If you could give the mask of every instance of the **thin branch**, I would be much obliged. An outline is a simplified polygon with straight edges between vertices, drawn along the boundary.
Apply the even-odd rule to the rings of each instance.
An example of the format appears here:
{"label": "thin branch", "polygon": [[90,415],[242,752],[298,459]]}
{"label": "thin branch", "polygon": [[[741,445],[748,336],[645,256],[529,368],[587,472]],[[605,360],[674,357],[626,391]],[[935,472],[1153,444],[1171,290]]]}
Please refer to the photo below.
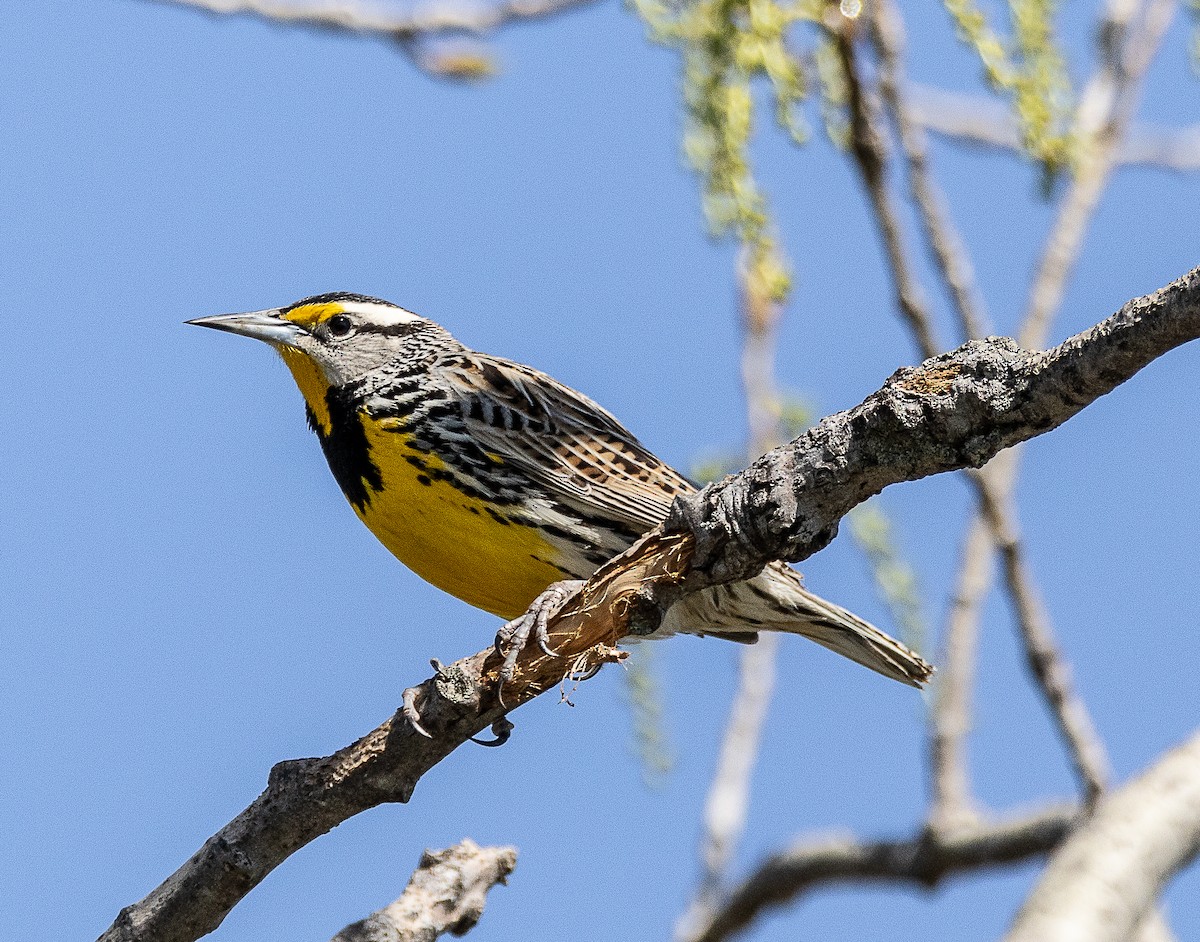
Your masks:
{"label": "thin branch", "polygon": [[[1013,509],[996,493],[995,473],[971,476],[992,532],[1005,534],[1006,574],[1022,581],[1009,583],[1034,676],[1063,734],[1090,798],[1099,790],[1097,766],[1089,761],[1096,749],[1088,714],[1072,690],[1064,667],[1057,660],[1048,617],[1039,603],[1017,539]],[[940,269],[948,282],[962,331],[969,336],[980,329],[980,317],[962,280],[969,269],[962,246],[939,208],[920,138],[908,120],[900,80],[901,23],[897,13],[883,2],[877,6],[872,32],[881,57],[880,84],[891,107],[909,159],[909,177],[930,243],[940,260]],[[885,238],[893,279],[897,285],[915,286],[918,280],[905,252],[899,211],[884,179],[888,158],[884,144],[886,132],[882,115],[872,104],[873,95],[851,31],[844,23],[839,33],[839,46],[850,92],[852,151]],[[931,744],[932,796],[929,820],[935,824],[949,823],[972,813],[964,737],[969,726],[970,690],[954,675],[947,680],[949,696],[934,699],[932,724],[935,740]],[[972,679],[977,621],[975,604],[981,596],[965,597],[949,623],[946,643],[957,655],[947,668]],[[903,312],[918,344],[929,357],[933,335],[930,313],[922,306],[911,305]],[[960,579],[971,589],[986,590],[987,562],[971,555],[963,564],[973,568]],[[969,545],[972,554],[989,550]],[[950,278],[960,279],[957,291]]]}
{"label": "thin branch", "polygon": [[[943,631],[944,647],[940,669],[934,684],[929,751],[931,796],[928,819],[932,828],[951,827],[974,818],[976,812],[965,739],[970,731],[981,603],[990,583],[994,544],[990,527],[982,518],[976,518],[968,527],[960,555],[960,568]],[[1011,450],[1000,454],[979,473],[1003,480],[996,470],[999,463],[1008,463],[1015,452]]]}
{"label": "thin branch", "polygon": [[852,24],[832,7],[823,22],[832,37],[843,67],[850,115],[850,147],[873,209],[889,262],[898,307],[924,358],[934,356],[943,349],[936,335],[927,302],[914,274],[905,242],[898,208],[887,186],[888,155],[881,106],[873,88],[863,80]]}
{"label": "thin branch", "polygon": [[397,41],[432,35],[456,32],[481,34],[495,31],[514,22],[548,17],[596,2],[596,0],[501,0],[495,3],[484,3],[473,0],[435,0],[406,9],[352,0],[218,0],[153,0],[159,3],[195,8],[216,15],[247,15],[279,23],[323,30],[376,36]]}
{"label": "thin branch", "polygon": [[902,20],[890,0],[877,0],[869,20],[870,34],[879,58],[879,86],[884,101],[892,117],[906,160],[911,193],[929,245],[942,278],[948,288],[961,325],[963,340],[977,339],[989,333],[987,316],[975,285],[973,269],[963,240],[952,220],[943,195],[929,168],[925,136],[921,127],[913,118],[908,100],[903,64],[905,38]]}
{"label": "thin branch", "polygon": [[1200,272],[1199,268],[1153,294],[1129,302],[1116,314],[1048,351],[1034,354],[1000,337],[974,342],[915,367],[901,369],[860,406],[827,418],[794,441],[764,455],[745,470],[676,501],[666,523],[601,568],[550,622],[550,645],[564,657],[549,657],[534,644],[521,653],[516,680],[505,689],[506,708],[497,699],[497,675],[502,661],[493,646],[439,670],[419,688],[422,719],[432,737],[421,736],[398,713],[362,739],[328,757],[282,762],[273,769],[265,792],[144,900],[124,909],[102,940],[189,942],[217,927],[230,909],[287,856],[351,816],[381,803],[408,801],[421,777],[451,752],[517,707],[559,684],[568,671],[586,671],[623,656],[611,645],[621,637],[655,630],[667,609],[686,595],[717,584],[753,577],[770,559],[803,560],[828,544],[847,511],[889,485],[984,463],[1002,449],[1054,429],[1169,350],[1200,336]]}
{"label": "thin branch", "polygon": [[[1149,0],[1141,29],[1128,25],[1110,26],[1100,32],[1106,36],[1118,32],[1129,37],[1124,44],[1111,43],[1102,64],[1081,93],[1078,124],[1083,138],[1079,160],[1044,247],[1018,337],[1023,345],[1036,348],[1045,344],[1054,314],[1060,308],[1066,284],[1079,257],[1084,235],[1116,163],[1116,155],[1121,142],[1125,139],[1142,87],[1142,81],[1175,11],[1176,0]],[[1093,104],[1099,100],[1108,106]]]}
{"label": "thin branch", "polygon": [[[1138,4],[1110,3],[1105,21],[1102,64],[1082,93],[1077,121],[1082,157],[1032,290],[1022,341],[1034,346],[1043,343],[1051,312],[1059,306],[1065,281],[1076,258],[1087,223],[1112,168],[1111,159],[1133,113],[1138,85],[1170,20],[1174,0],[1154,0],[1137,26]],[[1073,690],[1066,665],[1058,654],[1053,633],[1016,536],[1015,514],[1007,497],[1017,467],[1014,459],[999,473],[971,475],[983,514],[1002,549],[1006,577],[1031,670],[1056,722],[1090,801],[1100,792],[1107,773],[1107,757],[1084,705]],[[873,33],[881,59],[880,82],[890,102],[908,155],[915,198],[965,331],[970,334],[979,320],[954,286],[945,255],[953,243],[946,232],[926,176],[922,143],[906,119],[899,78],[901,26],[898,16],[886,2],[879,5]],[[952,769],[951,762],[965,762],[962,743],[943,738],[932,745],[934,798],[932,820],[963,813],[969,807],[965,764]],[[888,209],[883,174],[869,163],[887,160],[881,145],[870,146],[883,138],[878,115],[866,106],[852,118],[852,133],[862,139],[854,149],[867,188],[880,191],[872,201],[893,219],[880,216],[882,228],[899,227],[894,207]],[[977,605],[987,587],[986,564],[973,556],[965,559],[960,583],[978,590],[974,599],[962,595],[952,627],[961,632],[973,632]],[[969,725],[968,715],[934,718],[935,737],[962,736]],[[843,29],[843,57],[851,85],[865,85],[848,29]],[[952,677],[951,697],[935,701],[935,710],[969,709],[968,691]],[[904,253],[889,252],[897,284],[912,284],[916,276],[896,266],[904,264]],[[974,638],[947,637],[957,654],[973,653]],[[851,109],[869,100],[868,92],[851,93]],[[928,330],[914,333],[920,343],[929,335]],[[967,532],[976,534],[980,524],[973,522]],[[906,320],[913,322],[913,312],[905,310]],[[956,661],[954,667],[972,668]]]}
{"label": "thin branch", "polygon": [[1068,753],[1085,790],[1085,803],[1090,806],[1105,788],[1111,773],[1106,750],[1089,713],[1075,690],[1066,661],[1059,654],[1049,618],[1024,558],[1014,526],[1015,513],[995,496],[993,489],[978,471],[971,474],[977,488],[983,512],[998,546],[1025,643],[1024,647],[1028,665],[1051,709],[1051,713],[1068,748]]}
{"label": "thin branch", "polygon": [[1015,920],[1006,942],[1125,942],[1152,910],[1166,882],[1200,853],[1200,732],[1164,756],[1132,782],[1103,799],[1089,819],[1078,828],[1052,858]]}
{"label": "thin branch", "polygon": [[1135,125],[1131,130],[1118,155],[1118,162],[1123,165],[1140,165],[1182,172],[1194,172],[1200,170],[1200,125],[1175,129],[1158,128],[1153,126]]}
{"label": "thin branch", "polygon": [[[1022,343],[1036,347],[1044,343],[1054,314],[1060,307],[1066,283],[1082,248],[1083,237],[1114,167],[1116,153],[1127,134],[1141,82],[1173,14],[1174,0],[1154,0],[1142,12],[1138,3],[1109,2],[1101,30],[1101,64],[1081,93],[1077,123],[1084,138],[1081,156],[1043,250],[1019,336]],[[1027,661],[1053,716],[1089,800],[1093,800],[1103,786],[1108,772],[1108,759],[1088,713],[1072,689],[1068,668],[1058,652],[1047,616],[1024,563],[1016,535],[1015,515],[1005,511],[1019,468],[1019,447],[998,467],[972,477],[981,505],[967,529],[972,535],[987,523],[1002,554],[1007,584],[1016,609]],[[960,606],[954,615],[963,619],[976,614],[987,587],[987,580],[972,581],[965,572],[959,582],[976,586],[972,604]],[[946,762],[963,744],[935,741],[933,753]],[[940,732],[957,736],[969,725],[965,720],[948,722]],[[963,700],[956,707],[970,706]]]}
{"label": "thin branch", "polygon": [[909,884],[919,888],[930,888],[955,875],[996,868],[1047,854],[1064,839],[1077,820],[1078,809],[1062,806],[1004,821],[968,823],[946,832],[924,830],[910,837],[868,842],[849,837],[802,843],[765,860],[731,895],[726,904],[690,942],[720,942],[738,933],[768,909],[781,906],[820,886],[843,883],[860,884],[871,882]]}
{"label": "thin branch", "polygon": [[368,36],[391,41],[418,68],[435,77],[459,81],[486,79],[496,72],[496,64],[484,43],[462,39],[454,43],[432,41],[453,34],[487,34],[518,21],[548,18],[597,1],[593,0],[501,0],[495,3],[483,3],[478,0],[432,0],[410,9],[352,0],[208,0],[152,0],[158,3],[194,8],[213,15],[247,15],[278,23],[331,32]]}
{"label": "thin branch", "polygon": [[403,894],[395,901],[360,921],[347,926],[333,938],[330,942],[431,942],[446,933],[461,937],[477,924],[483,913],[488,892],[498,884],[505,884],[516,866],[517,852],[513,847],[480,847],[468,838],[456,845],[441,851],[425,851]]}
{"label": "thin branch", "polygon": [[[968,527],[958,581],[944,631],[944,662],[936,683],[930,714],[930,806],[927,819],[931,828],[950,828],[975,819],[975,811],[965,739],[969,731],[979,623],[979,602],[989,585],[992,541],[988,528],[981,523]],[[974,284],[973,272],[966,247],[951,218],[929,167],[925,137],[910,101],[904,74],[904,29],[900,14],[888,0],[879,0],[870,21],[871,37],[878,56],[880,88],[905,154],[911,194],[943,281],[947,287],[965,339],[983,337],[988,320]],[[1013,121],[1013,133],[1019,146],[1019,133]],[[987,467],[977,473],[985,477],[992,473]],[[1006,452],[995,461],[1006,461]]]}
{"label": "thin branch", "polygon": [[[688,939],[694,926],[705,923],[720,901],[728,873],[747,820],[753,774],[760,750],[762,733],[775,687],[778,635],[761,633],[757,642],[741,651],[737,685],[704,808],[700,855],[702,871],[693,900],[677,921],[676,938]],[[776,340],[782,305],[761,291],[751,273],[750,247],[743,246],[738,265],[742,335],[741,374],[746,399],[748,435],[748,458],[752,460],[780,443],[781,396],[776,381]]]}
{"label": "thin branch", "polygon": [[745,647],[740,659],[738,683],[721,743],[716,769],[705,802],[701,848],[702,873],[693,899],[676,923],[675,938],[682,941],[693,937],[698,926],[706,924],[721,904],[730,866],[746,822],[753,771],[758,759],[762,731],[775,685],[775,670],[779,639],[776,634],[763,634],[756,644]]}
{"label": "thin branch", "polygon": [[[1019,126],[1008,107],[992,98],[914,83],[911,87],[911,116],[913,121],[930,132],[957,142],[1019,154],[1024,151]],[[1200,125],[1170,128],[1149,124],[1138,123],[1132,125],[1116,153],[1115,162],[1121,166],[1142,166],[1185,173],[1200,171]]]}

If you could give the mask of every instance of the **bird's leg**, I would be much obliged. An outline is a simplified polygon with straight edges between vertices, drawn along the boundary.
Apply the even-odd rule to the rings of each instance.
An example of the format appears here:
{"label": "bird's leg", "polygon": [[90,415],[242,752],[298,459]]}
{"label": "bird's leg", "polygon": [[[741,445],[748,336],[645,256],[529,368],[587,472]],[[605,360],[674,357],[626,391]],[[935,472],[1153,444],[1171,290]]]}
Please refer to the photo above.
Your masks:
{"label": "bird's leg", "polygon": [[584,584],[584,580],[564,580],[552,584],[536,598],[525,613],[505,624],[496,635],[495,649],[504,659],[498,676],[498,687],[501,703],[503,688],[515,675],[516,661],[532,635],[541,650],[550,657],[559,656],[549,645],[549,621]]}

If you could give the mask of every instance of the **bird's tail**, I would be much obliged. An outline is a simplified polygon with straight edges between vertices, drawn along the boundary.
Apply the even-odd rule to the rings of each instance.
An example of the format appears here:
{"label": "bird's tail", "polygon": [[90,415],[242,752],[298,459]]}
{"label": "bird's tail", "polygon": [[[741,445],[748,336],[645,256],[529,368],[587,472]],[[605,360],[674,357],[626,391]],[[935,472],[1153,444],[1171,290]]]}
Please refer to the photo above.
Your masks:
{"label": "bird's tail", "polygon": [[782,564],[771,564],[754,580],[715,587],[686,598],[669,612],[665,621],[675,623],[667,627],[686,632],[723,635],[735,639],[765,630],[800,634],[843,656],[888,677],[918,688],[930,679],[935,668],[906,646],[850,612],[807,591],[797,572]]}

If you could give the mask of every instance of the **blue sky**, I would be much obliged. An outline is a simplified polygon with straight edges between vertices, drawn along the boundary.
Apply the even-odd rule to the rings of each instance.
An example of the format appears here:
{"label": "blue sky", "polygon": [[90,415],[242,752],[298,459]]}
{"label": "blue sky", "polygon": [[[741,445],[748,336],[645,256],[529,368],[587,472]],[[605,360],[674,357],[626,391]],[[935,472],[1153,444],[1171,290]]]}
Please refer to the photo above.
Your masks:
{"label": "blue sky", "polygon": [[[384,43],[204,15],[138,0],[16,0],[0,33],[0,263],[4,303],[0,616],[4,842],[0,847],[0,921],[17,937],[93,938],[258,794],[274,761],[334,751],[388,716],[434,655],[448,661],[486,645],[497,623],[408,574],[357,522],[327,471],[285,367],[262,346],[181,325],[188,317],[271,306],[330,289],[377,294],[442,322],[471,346],[537,365],[603,402],[665,459],[684,467],[717,448],[739,447],[745,433],[736,360],[732,247],[706,238],[694,179],[681,163],[677,57],[646,42],[638,19],[612,2],[504,33],[495,43],[505,71],[487,85],[464,87],[428,79]],[[573,709],[547,696],[517,714],[514,740],[501,750],[461,749],[422,781],[412,802],[363,814],[294,855],[233,911],[214,939],[324,938],[397,895],[422,849],[470,838],[520,847],[518,870],[471,938],[663,938],[694,885],[699,815],[733,681],[734,648],[684,637],[656,646],[678,767],[658,791],[641,785],[619,671],[610,669],[575,693]],[[1176,351],[1027,451],[1021,527],[1075,675],[1124,779],[1196,726],[1197,594],[1197,349]],[[786,640],[740,868],[803,831],[852,828],[866,835],[908,833],[924,808],[922,698],[797,639]],[[896,319],[875,234],[850,167],[823,139],[798,151],[764,122],[754,152],[798,276],[780,343],[780,375],[824,413],[855,404],[916,354]],[[1200,180],[1134,168],[1120,172],[1099,213],[1053,336],[1079,330],[1197,264]],[[834,889],[761,923],[749,939],[912,939],[989,938],[1001,933],[1036,871],[1028,866],[936,891]],[[937,145],[933,156],[968,242],[997,333],[1013,329],[1051,208],[1039,200],[1036,172],[1010,157]],[[1072,781],[1045,714],[1024,676],[1005,603],[988,605],[972,765],[981,799],[1001,809],[1072,793]],[[934,620],[943,612],[969,494],[960,480],[941,478],[889,490],[881,499],[917,567]],[[934,8],[910,25],[911,70],[921,81],[977,89],[977,70]],[[887,626],[862,559],[845,536],[803,566],[814,589]],[[1200,87],[1186,65],[1187,30],[1177,24],[1150,79],[1143,113],[1159,122],[1194,122]],[[1181,938],[1200,937],[1200,882],[1193,871],[1171,889],[1171,918]],[[1066,26],[1081,69],[1091,11],[1071,4]]]}

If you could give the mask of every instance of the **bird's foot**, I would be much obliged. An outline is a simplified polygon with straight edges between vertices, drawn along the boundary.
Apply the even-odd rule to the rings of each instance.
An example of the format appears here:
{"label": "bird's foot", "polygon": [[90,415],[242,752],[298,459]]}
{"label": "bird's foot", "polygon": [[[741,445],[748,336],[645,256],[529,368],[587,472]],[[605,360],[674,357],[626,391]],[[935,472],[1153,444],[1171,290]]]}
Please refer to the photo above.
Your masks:
{"label": "bird's foot", "polygon": [[[424,685],[407,688],[402,692],[402,704],[400,712],[415,732],[427,738],[433,738],[431,734],[424,728],[419,703],[424,695]],[[452,667],[448,669],[436,658],[429,661],[435,672],[434,680],[440,693],[445,693],[444,684],[450,692],[450,698],[457,702],[463,694],[460,676],[462,671],[457,671]],[[476,737],[470,737],[471,741],[484,746],[493,747],[503,745],[510,738],[514,725],[505,715],[492,722],[491,730],[495,738],[491,740],[482,740]],[[478,698],[475,693],[474,698],[476,703]]]}
{"label": "bird's foot", "polygon": [[503,704],[503,688],[515,675],[517,660],[532,636],[542,651],[548,656],[555,657],[559,655],[549,645],[549,621],[584,584],[584,580],[564,580],[552,584],[536,598],[525,613],[505,624],[498,632],[495,641],[496,653],[504,658],[498,677],[498,697]]}

